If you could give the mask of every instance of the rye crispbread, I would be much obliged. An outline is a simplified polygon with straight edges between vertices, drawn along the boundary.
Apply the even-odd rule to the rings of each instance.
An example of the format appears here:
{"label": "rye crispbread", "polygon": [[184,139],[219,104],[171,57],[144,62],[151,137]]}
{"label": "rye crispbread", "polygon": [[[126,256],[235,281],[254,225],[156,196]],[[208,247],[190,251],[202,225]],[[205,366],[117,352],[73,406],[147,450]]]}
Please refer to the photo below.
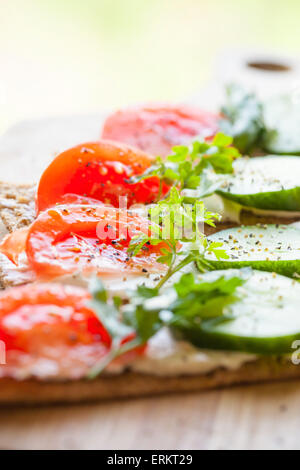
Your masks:
{"label": "rye crispbread", "polygon": [[[5,183],[0,183],[0,216],[8,232],[12,232],[19,228],[25,227],[34,221],[35,216],[34,205],[34,200],[35,186],[23,185],[13,185]],[[0,254],[0,287],[5,288],[32,282],[35,279],[31,273],[27,273],[25,268],[20,270],[4,256]],[[248,212],[244,211],[241,215],[241,222],[245,225],[249,225],[257,223],[286,223],[288,220],[277,217],[258,217]],[[205,232],[207,236],[222,230],[237,226],[237,224],[231,222],[227,223],[218,223],[216,228],[205,225]],[[297,221],[299,219],[288,219],[289,223]]]}
{"label": "rye crispbread", "polygon": [[[250,384],[282,380],[292,380],[300,377],[300,369],[284,358],[274,358],[262,357],[254,361],[244,364],[237,370],[231,370],[220,368],[211,373],[189,376],[163,377],[127,372],[112,376],[101,376],[93,381],[83,380],[60,382],[31,380],[17,381],[13,379],[0,379],[0,405],[37,405],[61,403],[70,403],[146,396],[170,393],[191,392],[228,387],[235,385]],[[34,220],[34,186],[19,186],[0,183],[0,215],[9,233],[10,232],[28,225]],[[32,282],[32,277],[26,272],[15,274],[16,267],[4,257],[0,255],[0,282],[3,288]],[[243,223],[282,223],[282,219],[274,218],[270,220],[253,218],[251,214],[244,213],[243,218]],[[221,223],[216,228],[206,227],[207,235],[237,225]]]}
{"label": "rye crispbread", "polygon": [[88,402],[100,400],[121,399],[163,394],[203,391],[213,389],[219,389],[236,385],[256,384],[265,382],[293,380],[300,378],[300,367],[295,365],[287,358],[262,357],[256,360],[243,364],[238,370],[231,370],[220,368],[210,373],[189,376],[185,375],[173,377],[161,377],[153,375],[138,374],[133,372],[125,372],[114,376],[103,375],[93,380],[81,380],[62,382],[58,382],[31,380],[18,381],[11,379],[0,379],[0,405],[42,405],[62,403]]}
{"label": "rye crispbread", "polygon": [[35,185],[14,185],[0,182],[0,216],[4,224],[9,232],[12,232],[18,229],[26,226],[33,222],[35,216],[34,203]]}

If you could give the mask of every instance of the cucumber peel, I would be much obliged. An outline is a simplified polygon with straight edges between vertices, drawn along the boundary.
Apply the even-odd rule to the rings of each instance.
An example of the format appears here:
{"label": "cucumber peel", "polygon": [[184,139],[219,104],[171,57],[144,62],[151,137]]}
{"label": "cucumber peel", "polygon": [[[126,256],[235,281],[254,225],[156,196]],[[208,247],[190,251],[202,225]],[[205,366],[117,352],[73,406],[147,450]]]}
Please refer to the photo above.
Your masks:
{"label": "cucumber peel", "polygon": [[213,254],[207,254],[206,258],[215,269],[241,268],[248,266],[258,270],[274,272],[291,277],[300,273],[300,232],[299,228],[287,225],[256,225],[254,226],[237,227],[218,232],[209,237],[209,241],[214,242],[221,242],[226,250],[229,259],[216,260]]}
{"label": "cucumber peel", "polygon": [[235,202],[246,207],[275,211],[300,211],[300,157],[294,156],[278,156],[271,155],[264,157],[246,158],[240,158],[234,162],[234,173],[231,175],[227,175],[221,188],[215,191],[224,198]]}
{"label": "cucumber peel", "polygon": [[[174,326],[175,332],[198,347],[204,348],[245,352],[259,354],[269,354],[276,355],[293,353],[292,345],[294,341],[300,339],[300,313],[299,309],[300,289],[300,283],[283,276],[261,271],[249,270],[250,274],[243,286],[237,288],[238,299],[225,307],[226,318],[213,318],[204,320],[200,322],[194,322],[192,326],[184,323]],[[210,282],[215,280],[222,276],[242,276],[242,270],[227,270],[225,271],[214,271],[203,275],[200,279]]]}

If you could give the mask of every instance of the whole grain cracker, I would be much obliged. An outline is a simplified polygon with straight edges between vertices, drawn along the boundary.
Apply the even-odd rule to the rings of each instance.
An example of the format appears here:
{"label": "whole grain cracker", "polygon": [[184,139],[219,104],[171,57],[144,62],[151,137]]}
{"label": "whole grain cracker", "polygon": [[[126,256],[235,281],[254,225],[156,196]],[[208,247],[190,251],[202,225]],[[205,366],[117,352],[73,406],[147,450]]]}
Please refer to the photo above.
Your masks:
{"label": "whole grain cracker", "polygon": [[35,215],[34,203],[35,185],[16,185],[0,182],[0,217],[9,232],[12,232],[18,229],[26,226],[33,222]]}

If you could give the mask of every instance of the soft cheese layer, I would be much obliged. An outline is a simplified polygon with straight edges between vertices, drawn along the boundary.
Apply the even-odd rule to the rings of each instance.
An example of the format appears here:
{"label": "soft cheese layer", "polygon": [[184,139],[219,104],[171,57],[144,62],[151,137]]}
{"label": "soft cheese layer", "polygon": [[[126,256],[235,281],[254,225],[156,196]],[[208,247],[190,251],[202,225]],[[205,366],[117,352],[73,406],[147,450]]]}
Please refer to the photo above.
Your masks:
{"label": "soft cheese layer", "polygon": [[282,219],[291,220],[300,218],[300,211],[287,211],[269,210],[257,209],[253,207],[249,207],[243,206],[235,202],[224,199],[220,196],[215,194],[203,199],[206,207],[209,211],[216,212],[222,215],[222,222],[231,222],[239,224],[241,223],[241,212],[246,211],[250,213],[259,217],[269,217],[275,219]]}
{"label": "soft cheese layer", "polygon": [[[110,375],[122,374],[127,370],[142,374],[160,376],[185,376],[208,373],[220,368],[231,370],[237,370],[245,363],[256,360],[256,355],[235,352],[202,350],[194,347],[187,342],[177,341],[173,338],[167,329],[163,329],[150,340],[144,355],[133,358],[122,358],[110,364],[103,374]],[[60,347],[56,348],[46,347],[43,357],[35,357],[15,351],[7,353],[7,361],[9,365],[0,365],[0,378],[9,377],[19,380],[23,380],[31,378],[47,381],[76,380],[85,378],[93,365],[103,357],[103,350],[101,345],[82,345],[67,351]]]}

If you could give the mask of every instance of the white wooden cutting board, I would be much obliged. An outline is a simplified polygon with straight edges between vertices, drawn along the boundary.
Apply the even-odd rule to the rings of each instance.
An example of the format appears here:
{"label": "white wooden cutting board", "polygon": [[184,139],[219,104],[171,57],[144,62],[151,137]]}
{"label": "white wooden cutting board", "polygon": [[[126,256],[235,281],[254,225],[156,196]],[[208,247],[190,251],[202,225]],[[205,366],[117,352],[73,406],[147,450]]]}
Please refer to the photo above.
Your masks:
{"label": "white wooden cutting board", "polygon": [[[109,402],[89,405],[28,409],[0,409],[0,448],[5,449],[261,449],[266,448],[281,449],[300,449],[300,440],[298,432],[300,417],[300,382],[234,388],[226,390],[203,393]],[[103,114],[99,115],[41,120],[20,124],[9,131],[0,141],[0,180],[23,183],[30,183],[36,181],[44,168],[57,152],[82,142],[97,139],[99,135]]]}

